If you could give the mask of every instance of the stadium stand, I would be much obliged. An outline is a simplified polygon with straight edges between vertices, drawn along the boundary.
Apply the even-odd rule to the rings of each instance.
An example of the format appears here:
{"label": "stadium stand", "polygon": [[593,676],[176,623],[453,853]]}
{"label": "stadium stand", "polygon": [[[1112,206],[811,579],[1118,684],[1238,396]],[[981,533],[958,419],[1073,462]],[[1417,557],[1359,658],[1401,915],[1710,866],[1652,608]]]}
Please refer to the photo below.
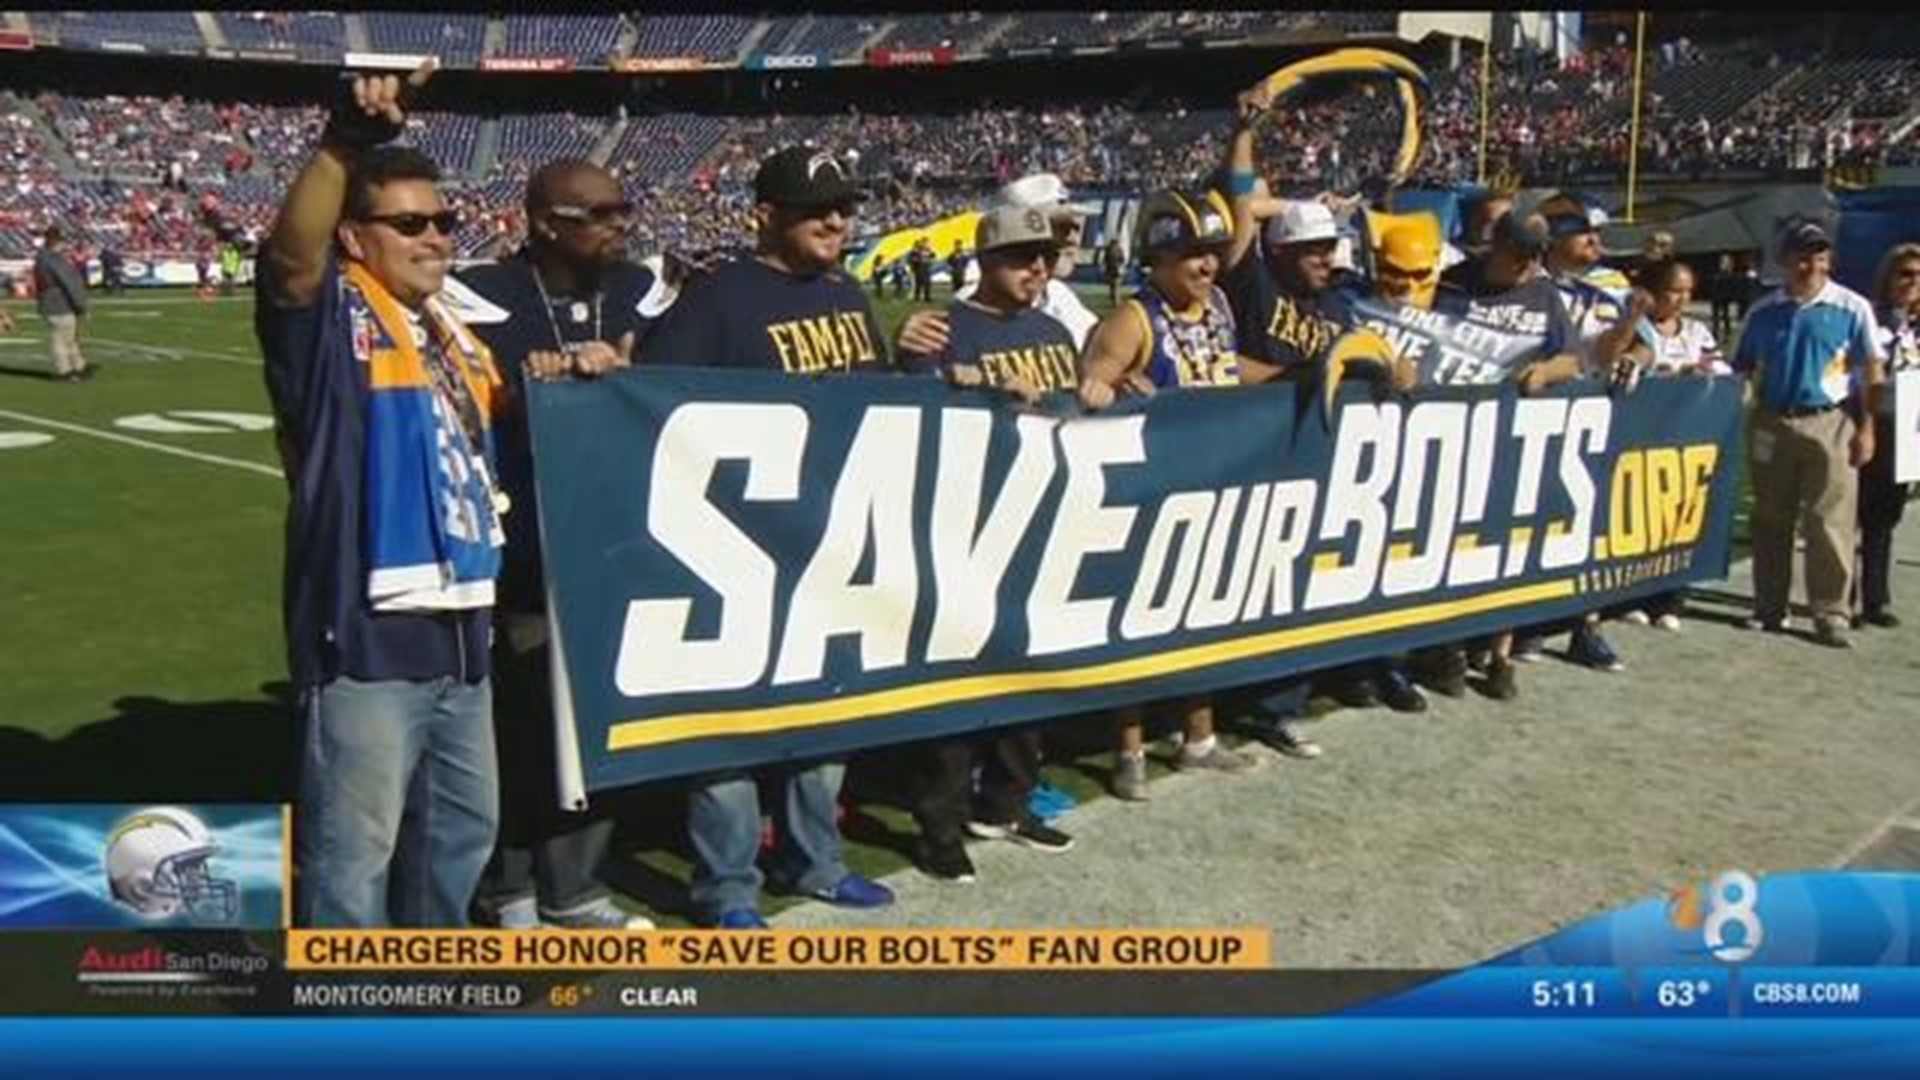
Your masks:
{"label": "stadium stand", "polygon": [[542,113],[510,116],[501,119],[501,135],[493,176],[512,176],[524,181],[527,174],[542,163],[560,158],[586,157],[606,132],[608,124],[604,118],[580,116],[572,113]]}
{"label": "stadium stand", "polygon": [[758,46],[758,51],[768,55],[817,54],[835,59],[856,54],[864,44],[880,30],[884,22],[884,16],[801,15],[776,21]]}
{"label": "stadium stand", "polygon": [[189,51],[197,53],[205,49],[207,43],[190,11],[131,11],[106,9],[74,12],[34,12],[31,18],[32,28],[37,38],[53,41],[66,48],[98,49],[131,46],[157,51]]}
{"label": "stadium stand", "polygon": [[754,18],[735,15],[642,15],[632,19],[638,35],[631,54],[635,57],[696,57],[715,62],[733,61],[759,22]]}
{"label": "stadium stand", "polygon": [[728,130],[728,122],[718,117],[688,114],[633,117],[609,156],[607,164],[623,176],[642,177],[676,177],[685,175],[717,146]]}
{"label": "stadium stand", "polygon": [[407,130],[404,140],[433,158],[448,175],[458,177],[469,173],[473,166],[473,157],[482,119],[473,115],[449,113],[418,113],[408,119]]}
{"label": "stadium stand", "polygon": [[1112,46],[1129,39],[1132,29],[1146,21],[1146,16],[1138,12],[1043,11],[1022,15],[997,44],[1009,48],[1056,46]]}
{"label": "stadium stand", "polygon": [[153,182],[167,179],[174,165],[185,178],[194,179],[243,167],[231,155],[242,150],[225,117],[210,104],[173,98],[75,98],[45,93],[36,103],[51,120],[67,145],[76,167],[84,174],[132,174]]}
{"label": "stadium stand", "polygon": [[[750,211],[747,180],[757,159],[775,145],[810,140],[832,147],[875,196],[860,216],[863,231],[963,208],[1012,175],[1049,169],[1082,189],[1190,184],[1218,164],[1228,123],[1217,99],[1178,100],[1159,93],[1143,105],[1069,105],[740,117],[684,112],[619,116],[544,111],[489,120],[470,113],[425,113],[413,118],[407,138],[440,161],[460,199],[482,225],[460,238],[463,250],[477,250],[506,236],[529,169],[554,156],[590,156],[619,131],[605,158],[642,205],[637,243],[702,248],[738,242]],[[320,110],[154,97],[72,97],[47,93],[30,100],[6,97],[0,116],[0,255],[31,251],[32,226],[68,213],[91,215],[87,229],[147,247],[187,244],[219,227],[263,227],[292,167],[321,127]],[[1714,177],[1915,161],[1920,117],[1920,62],[1895,41],[1883,53],[1830,58],[1760,40],[1702,47],[1680,38],[1651,48],[1639,166],[1643,176]],[[1618,176],[1624,167],[1631,111],[1632,51],[1616,44],[1595,47],[1557,68],[1505,58],[1494,66],[1489,161],[1544,185]],[[852,50],[883,29],[882,47],[1051,42],[1097,43],[1127,33],[1247,33],[1325,25],[1321,12],[1162,12],[1116,14],[1046,12],[1017,16],[799,17],[768,26],[759,50]],[[1283,188],[1348,188],[1383,170],[1397,141],[1398,110],[1385,98],[1370,106],[1348,98],[1293,107],[1267,126],[1261,160]],[[1480,141],[1478,64],[1432,72],[1422,161],[1414,183],[1444,185],[1474,178]],[[638,55],[732,58],[760,24],[745,16],[633,16]],[[507,51],[590,53],[623,35],[622,17],[506,19]],[[266,20],[223,12],[220,25],[236,47],[337,47],[344,21],[321,13]],[[482,19],[367,15],[379,48],[420,51],[465,34],[477,52]],[[134,223],[119,204],[137,197],[147,209]],[[217,220],[199,212],[209,195],[218,204]]]}
{"label": "stadium stand", "polygon": [[506,36],[502,56],[537,58],[569,58],[584,63],[603,62],[615,52],[624,21],[622,16],[508,14],[504,18]]}
{"label": "stadium stand", "polygon": [[927,49],[939,47],[950,47],[961,53],[977,52],[985,39],[1008,20],[1003,16],[976,12],[955,12],[946,14],[924,14],[904,16],[894,20],[886,35],[876,46],[897,49]]}
{"label": "stadium stand", "polygon": [[221,32],[231,47],[242,50],[268,50],[293,52],[302,59],[314,61],[337,61],[345,51],[345,26],[341,15],[331,12],[258,11],[254,12],[222,11],[215,14]]}
{"label": "stadium stand", "polygon": [[366,12],[361,16],[367,29],[370,46],[374,51],[405,54],[434,54],[447,66],[476,66],[481,55],[487,21],[484,15],[452,14],[438,15],[380,12]]}

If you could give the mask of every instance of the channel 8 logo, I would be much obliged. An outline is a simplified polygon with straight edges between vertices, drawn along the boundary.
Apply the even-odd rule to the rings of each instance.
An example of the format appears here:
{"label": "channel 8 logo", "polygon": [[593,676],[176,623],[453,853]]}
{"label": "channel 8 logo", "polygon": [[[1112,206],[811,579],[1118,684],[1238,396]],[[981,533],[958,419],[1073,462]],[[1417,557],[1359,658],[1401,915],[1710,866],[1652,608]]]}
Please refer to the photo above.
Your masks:
{"label": "channel 8 logo", "polygon": [[1671,925],[1677,930],[1702,932],[1706,951],[1723,962],[1737,963],[1752,958],[1764,940],[1763,924],[1757,911],[1758,885],[1752,876],[1740,870],[1729,870],[1716,877],[1705,892],[1705,908],[1703,912],[1701,889],[1691,885],[1681,887],[1669,895],[1668,914]]}

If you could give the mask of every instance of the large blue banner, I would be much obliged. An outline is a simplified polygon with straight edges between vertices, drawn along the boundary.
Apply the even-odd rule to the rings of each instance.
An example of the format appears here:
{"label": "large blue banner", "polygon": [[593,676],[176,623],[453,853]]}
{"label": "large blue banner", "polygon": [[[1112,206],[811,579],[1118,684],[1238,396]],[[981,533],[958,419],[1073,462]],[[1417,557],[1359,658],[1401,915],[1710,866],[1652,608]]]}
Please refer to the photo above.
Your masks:
{"label": "large blue banner", "polygon": [[638,368],[593,383],[537,385],[532,400],[546,558],[588,789],[805,757],[1232,687],[1565,617],[1725,573],[1736,490],[1740,386],[1732,380],[1656,379],[1623,396],[1589,384],[1523,399],[1509,386],[1441,388],[1377,400],[1368,386],[1345,386],[1334,401],[1289,385],[1161,394],[1088,417],[1023,410],[986,391],[956,391],[931,378],[853,377],[804,380],[772,374]]}

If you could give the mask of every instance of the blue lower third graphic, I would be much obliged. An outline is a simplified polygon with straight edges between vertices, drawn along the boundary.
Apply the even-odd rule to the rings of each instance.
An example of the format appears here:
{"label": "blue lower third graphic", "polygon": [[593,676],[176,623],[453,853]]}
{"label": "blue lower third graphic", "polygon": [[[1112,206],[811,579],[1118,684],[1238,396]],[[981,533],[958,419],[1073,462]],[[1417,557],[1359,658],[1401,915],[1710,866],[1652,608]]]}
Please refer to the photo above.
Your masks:
{"label": "blue lower third graphic", "polygon": [[0,1020],[0,1045],[20,1075],[227,1076],[355,1076],[358,1080],[432,1073],[471,1077],[697,1075],[707,1080],[775,1075],[791,1079],[910,1075],[926,1080],[976,1076],[988,1063],[997,1078],[1074,1075],[1428,1078],[1440,1076],[1594,1078],[1683,1075],[1690,1078],[1911,1077],[1920,1054],[1920,1027],[1883,1021],[1772,1023],[1600,1019],[1576,1025],[1530,1020],[972,1020],[858,1020],[818,1017],[802,1019],[603,1022],[579,1019],[423,1020]]}
{"label": "blue lower third graphic", "polygon": [[284,926],[285,867],[288,840],[285,808],[271,804],[183,806],[171,805],[76,804],[0,806],[0,929],[195,928],[275,929]]}

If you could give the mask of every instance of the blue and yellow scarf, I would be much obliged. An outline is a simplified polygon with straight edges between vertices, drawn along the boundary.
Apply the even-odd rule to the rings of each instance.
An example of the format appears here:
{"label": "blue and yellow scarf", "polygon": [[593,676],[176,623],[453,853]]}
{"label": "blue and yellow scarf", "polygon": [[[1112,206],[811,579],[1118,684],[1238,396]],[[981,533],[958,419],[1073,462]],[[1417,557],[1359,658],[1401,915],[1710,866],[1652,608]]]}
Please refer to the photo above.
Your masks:
{"label": "blue and yellow scarf", "polygon": [[[366,365],[368,384],[363,484],[363,540],[368,566],[367,596],[375,611],[433,611],[491,607],[504,539],[489,462],[493,453],[490,423],[495,390],[502,384],[488,349],[434,298],[425,302],[421,324],[453,371],[441,372],[446,394],[437,388],[433,362],[416,342],[413,321],[392,294],[360,264],[345,267],[345,292],[357,360]],[[448,394],[469,396],[477,416],[477,437],[464,427]]]}

